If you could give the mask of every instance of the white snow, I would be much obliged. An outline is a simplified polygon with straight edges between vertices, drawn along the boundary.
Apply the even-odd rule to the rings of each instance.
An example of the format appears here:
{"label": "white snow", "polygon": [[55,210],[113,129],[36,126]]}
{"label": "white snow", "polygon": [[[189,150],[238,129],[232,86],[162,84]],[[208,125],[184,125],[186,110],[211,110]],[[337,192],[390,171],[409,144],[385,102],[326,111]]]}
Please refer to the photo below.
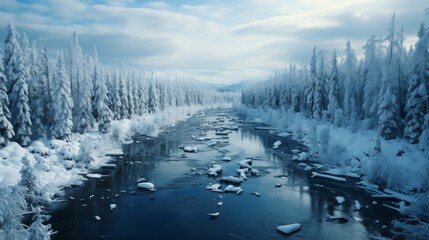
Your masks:
{"label": "white snow", "polygon": [[206,186],[206,190],[216,191],[220,189],[221,188],[221,184],[215,183],[217,184],[210,184]]}
{"label": "white snow", "polygon": [[260,173],[258,169],[254,168],[251,169],[251,174],[255,176],[260,176]]}
{"label": "white snow", "polygon": [[359,211],[361,208],[362,207],[359,201],[355,200],[354,202],[355,210]]}
{"label": "white snow", "polygon": [[110,204],[109,206],[111,211],[112,210],[113,210],[117,208],[117,204]]}
{"label": "white snow", "polygon": [[185,152],[194,153],[198,151],[198,148],[196,147],[191,147],[187,146],[183,148],[184,153]]}
{"label": "white snow", "polygon": [[86,174],[86,177],[93,178],[99,178],[103,177],[103,175],[94,173],[90,174]]}
{"label": "white snow", "polygon": [[154,184],[150,182],[140,182],[142,183],[138,183],[138,187],[146,190],[154,190],[155,188]]}
{"label": "white snow", "polygon": [[220,208],[223,204],[223,202],[218,202],[217,204]]}
{"label": "white snow", "polygon": [[207,214],[211,217],[217,217],[221,214],[219,212],[215,212],[213,213],[209,213]]}
{"label": "white snow", "polygon": [[290,234],[295,232],[301,230],[301,224],[297,223],[294,223],[292,224],[277,226],[277,230],[282,233],[286,234]]}
{"label": "white snow", "polygon": [[232,160],[231,157],[224,157],[223,156],[222,161],[227,161],[228,162]]}
{"label": "white snow", "polygon": [[228,183],[237,184],[239,184],[243,182],[243,180],[239,178],[232,176],[228,176],[226,177],[222,177],[220,181]]}
{"label": "white snow", "polygon": [[273,143],[273,148],[276,149],[283,143],[281,141],[277,141]]}
{"label": "white snow", "polygon": [[95,216],[95,219],[99,221],[100,220],[102,219],[98,216]]}
{"label": "white snow", "polygon": [[341,204],[345,202],[345,198],[341,196],[336,196],[335,198],[338,204]]}
{"label": "white snow", "polygon": [[214,176],[215,177],[219,175],[222,171],[222,166],[218,164],[214,164],[207,170],[207,174],[210,176]]}
{"label": "white snow", "polygon": [[237,187],[232,185],[228,185],[224,190],[224,192],[229,192],[236,193],[238,195],[242,193],[243,191],[244,190],[240,187]]}

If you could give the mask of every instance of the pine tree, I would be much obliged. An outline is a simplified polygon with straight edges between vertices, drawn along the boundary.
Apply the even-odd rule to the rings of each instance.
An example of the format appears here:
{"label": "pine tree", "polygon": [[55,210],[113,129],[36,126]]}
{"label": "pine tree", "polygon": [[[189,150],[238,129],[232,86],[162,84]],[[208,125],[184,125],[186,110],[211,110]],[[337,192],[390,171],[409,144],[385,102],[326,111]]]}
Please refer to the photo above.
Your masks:
{"label": "pine tree", "polygon": [[335,49],[331,65],[332,63],[332,68],[330,77],[328,103],[329,101],[328,108],[328,115],[332,123],[335,122],[335,114],[336,110],[340,108],[340,99],[339,78],[339,72],[337,58],[336,54],[336,50]]}
{"label": "pine tree", "polygon": [[97,91],[95,96],[96,102],[97,119],[99,126],[99,131],[102,133],[106,133],[110,127],[112,119],[112,113],[109,108],[107,92],[107,88],[105,84],[105,74],[102,73],[104,69],[100,68],[100,77],[98,82],[95,82],[99,85],[96,87]]}
{"label": "pine tree", "polygon": [[11,115],[8,107],[9,103],[8,96],[7,96],[5,84],[7,83],[6,77],[3,72],[4,72],[3,63],[3,56],[0,50],[0,148],[6,146],[9,142],[9,141],[14,135],[13,127],[10,121]]}
{"label": "pine tree", "polygon": [[380,92],[381,84],[382,73],[381,69],[380,56],[382,54],[380,50],[380,41],[374,34],[367,42],[364,47],[365,55],[365,68],[366,74],[365,79],[364,94],[363,98],[364,100],[362,108],[363,110],[364,118],[367,119],[367,128],[373,128],[377,126],[378,94]]}
{"label": "pine tree", "polygon": [[35,170],[29,159],[27,155],[26,155],[21,159],[22,167],[20,173],[21,177],[19,182],[19,186],[21,186],[25,188],[25,197],[30,205],[34,205],[38,204],[41,194],[40,184],[38,179],[35,174]]}
{"label": "pine tree", "polygon": [[78,90],[79,94],[79,98],[75,98],[79,106],[76,109],[76,117],[75,121],[76,125],[76,130],[80,133],[85,133],[89,131],[94,124],[95,120],[92,114],[91,92],[93,88],[91,79],[90,74],[91,70],[89,68],[89,64],[84,64],[86,65],[83,69],[82,73],[82,77],[79,82],[79,86]]}
{"label": "pine tree", "polygon": [[58,60],[53,92],[53,101],[53,110],[54,114],[53,125],[52,131],[55,138],[60,139],[69,140],[69,136],[71,135],[73,127],[72,114],[73,103],[71,95],[70,82],[64,66],[63,53],[61,52]]}
{"label": "pine tree", "polygon": [[380,92],[378,103],[379,104],[378,115],[379,135],[388,140],[396,138],[398,131],[397,119],[396,98],[391,89],[390,84],[386,82],[388,80],[384,80],[384,82]]}
{"label": "pine tree", "polygon": [[127,119],[130,117],[129,112],[128,105],[129,107],[128,100],[128,92],[126,87],[126,83],[123,74],[124,76],[124,71],[121,71],[120,75],[119,76],[119,96],[121,96],[121,104],[120,113],[121,119]]}
{"label": "pine tree", "polygon": [[419,31],[419,40],[416,44],[415,52],[412,58],[413,65],[413,69],[407,93],[408,97],[405,108],[406,112],[406,125],[404,135],[410,139],[410,142],[414,144],[419,142],[419,138],[423,130],[424,117],[428,110],[427,99],[426,100],[428,91],[426,88],[426,83],[429,82],[429,53],[427,49],[427,45],[429,38],[429,34],[424,33],[425,29],[424,25],[422,24]]}
{"label": "pine tree", "polygon": [[34,213],[33,220],[33,222],[28,229],[29,235],[27,239],[28,240],[50,240],[51,231],[50,230],[51,226],[50,224],[46,225],[43,224],[44,221],[48,220],[48,216],[42,214],[42,210],[41,207],[36,207],[32,209]]}
{"label": "pine tree", "polygon": [[16,187],[10,187],[6,186],[4,182],[0,182],[0,239],[15,240],[19,240],[26,239],[26,234],[25,230],[24,225],[21,221],[22,217],[26,210],[27,205],[24,196],[22,187],[14,186]]}
{"label": "pine tree", "polygon": [[28,94],[28,87],[27,83],[28,75],[27,69],[25,69],[23,60],[21,55],[18,55],[17,58],[18,63],[17,65],[16,82],[13,84],[11,93],[10,94],[10,103],[11,107],[12,122],[15,132],[15,138],[21,146],[27,146],[30,142],[31,131],[32,125],[30,113],[29,101]]}
{"label": "pine tree", "polygon": [[351,103],[351,102],[353,98],[356,104],[355,97],[356,91],[355,87],[356,67],[356,62],[357,62],[355,53],[351,46],[350,40],[348,40],[346,46],[345,55],[345,86],[344,107],[344,112],[347,117],[350,117],[352,108]]}
{"label": "pine tree", "polygon": [[[158,106],[157,104],[159,101],[158,95],[156,87],[152,78],[151,81],[149,84],[148,101],[148,111],[149,113],[153,113],[157,111],[158,110]],[[188,104],[189,106],[189,103]]]}
{"label": "pine tree", "polygon": [[113,117],[116,121],[117,120],[121,119],[121,104],[120,89],[121,85],[120,78],[118,71],[115,69],[113,78],[113,90],[111,94],[112,96],[112,109]]}

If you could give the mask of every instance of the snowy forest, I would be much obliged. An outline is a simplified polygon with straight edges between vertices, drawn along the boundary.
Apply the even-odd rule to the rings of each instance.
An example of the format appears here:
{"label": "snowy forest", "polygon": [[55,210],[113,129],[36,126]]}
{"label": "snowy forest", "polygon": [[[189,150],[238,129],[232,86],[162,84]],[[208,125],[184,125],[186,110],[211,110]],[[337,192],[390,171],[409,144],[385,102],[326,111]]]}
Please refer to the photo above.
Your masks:
{"label": "snowy forest", "polygon": [[50,52],[46,42],[30,42],[25,33],[19,34],[13,25],[9,24],[7,38],[5,42],[4,56],[0,58],[4,62],[0,64],[1,92],[1,143],[4,147],[12,138],[22,146],[28,146],[31,140],[44,137],[67,140],[71,133],[75,132],[83,134],[96,127],[102,133],[108,131],[112,120],[119,120],[154,112],[171,107],[213,104],[231,101],[232,96],[221,94],[214,89],[207,91],[207,84],[181,79],[172,80],[165,76],[155,76],[152,72],[131,66],[115,66],[103,65],[98,58],[96,46],[91,54],[84,53],[79,43],[76,32],[74,33],[67,50],[58,50]]}

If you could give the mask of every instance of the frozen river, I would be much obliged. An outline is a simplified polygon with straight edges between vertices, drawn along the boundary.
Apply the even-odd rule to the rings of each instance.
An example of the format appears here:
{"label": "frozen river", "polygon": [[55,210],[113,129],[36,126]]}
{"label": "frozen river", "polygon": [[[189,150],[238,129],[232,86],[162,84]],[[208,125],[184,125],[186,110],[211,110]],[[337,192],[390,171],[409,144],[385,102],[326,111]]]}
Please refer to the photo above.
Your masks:
{"label": "frozen river", "polygon": [[[389,236],[390,221],[399,217],[397,213],[376,203],[366,193],[355,186],[356,180],[350,179],[345,183],[310,177],[311,174],[291,159],[297,152],[308,151],[305,146],[289,137],[281,137],[273,134],[268,130],[255,130],[262,124],[242,122],[232,110],[225,110],[225,116],[218,111],[211,111],[205,116],[193,117],[167,129],[156,138],[136,136],[132,144],[124,145],[124,156],[118,157],[112,162],[118,166],[114,169],[103,169],[100,173],[107,176],[97,179],[90,179],[82,186],[66,190],[65,202],[55,204],[49,208],[52,215],[50,222],[58,233],[53,235],[53,239],[80,239],[244,239],[368,239],[372,236]],[[247,179],[240,185],[244,192],[239,195],[232,193],[212,192],[205,189],[209,183],[215,184],[222,176],[236,176],[239,161],[247,158],[253,158],[252,167],[258,169],[260,176],[247,175]],[[302,227],[301,231],[286,236],[276,231],[278,225],[300,223]],[[137,180],[143,177],[154,183],[157,191],[148,191],[137,188]],[[222,166],[223,172],[217,177],[207,176],[206,169],[214,161]],[[215,135],[216,131],[221,127],[226,127],[239,126],[238,130],[224,130],[228,135]],[[180,146],[198,147],[197,153],[184,153]],[[336,199],[337,195],[345,198],[345,203],[339,204]],[[219,216],[214,219],[209,217],[208,213],[219,212]],[[358,212],[355,208],[356,199],[363,206]],[[273,145],[277,140],[282,143],[274,150]],[[222,161],[223,157],[231,157],[231,162]],[[116,204],[116,208],[112,211],[109,204]],[[213,141],[217,141],[216,146],[209,146]],[[222,184],[222,190],[228,184]],[[261,195],[256,197],[255,191]]]}

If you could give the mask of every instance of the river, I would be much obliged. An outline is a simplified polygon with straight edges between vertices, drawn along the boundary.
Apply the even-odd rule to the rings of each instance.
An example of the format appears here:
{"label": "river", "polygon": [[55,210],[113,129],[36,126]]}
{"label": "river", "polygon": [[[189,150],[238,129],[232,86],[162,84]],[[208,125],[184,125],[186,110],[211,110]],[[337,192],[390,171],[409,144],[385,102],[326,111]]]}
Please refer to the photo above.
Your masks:
{"label": "river", "polygon": [[[231,110],[211,110],[204,116],[192,117],[166,129],[158,137],[136,136],[131,144],[124,145],[124,155],[116,157],[111,161],[117,165],[115,169],[102,169],[98,172],[105,176],[99,179],[88,179],[83,186],[66,189],[65,201],[51,205],[48,210],[52,216],[49,222],[57,233],[51,237],[58,240],[113,239],[296,239],[369,239],[372,235],[392,237],[389,232],[390,221],[401,216],[394,211],[382,206],[380,201],[375,204],[368,194],[355,186],[356,180],[350,179],[345,183],[317,178],[311,178],[309,172],[303,170],[292,160],[295,151],[308,151],[307,147],[289,136],[283,137],[274,135],[268,130],[256,130],[255,127],[264,127],[264,124],[244,122]],[[241,186],[245,192],[241,194],[213,192],[206,190],[207,183],[217,183],[221,176],[236,175],[237,162],[249,157],[253,159],[252,167],[259,170],[261,176],[248,176]],[[278,225],[298,223],[302,225],[301,231],[286,236],[276,231]],[[209,177],[206,173],[207,166],[214,161],[223,166],[223,173],[218,177]],[[137,178],[146,178],[155,184],[157,191],[148,191],[137,188]],[[228,136],[215,134],[215,127],[237,125],[239,130],[228,130]],[[198,147],[197,153],[186,153],[186,158],[182,157],[183,151],[180,145]],[[343,196],[346,201],[342,204],[337,203],[335,196]],[[354,208],[355,199],[363,206],[358,212]],[[219,217],[212,219],[207,213],[219,212]],[[275,141],[283,142],[277,149],[272,149]],[[215,147],[208,146],[214,139],[219,142]],[[231,157],[232,161],[226,162],[221,160],[226,156]],[[198,141],[203,135],[211,140]],[[117,208],[110,210],[110,204],[116,204]],[[253,192],[258,192],[261,196],[256,196]]]}

